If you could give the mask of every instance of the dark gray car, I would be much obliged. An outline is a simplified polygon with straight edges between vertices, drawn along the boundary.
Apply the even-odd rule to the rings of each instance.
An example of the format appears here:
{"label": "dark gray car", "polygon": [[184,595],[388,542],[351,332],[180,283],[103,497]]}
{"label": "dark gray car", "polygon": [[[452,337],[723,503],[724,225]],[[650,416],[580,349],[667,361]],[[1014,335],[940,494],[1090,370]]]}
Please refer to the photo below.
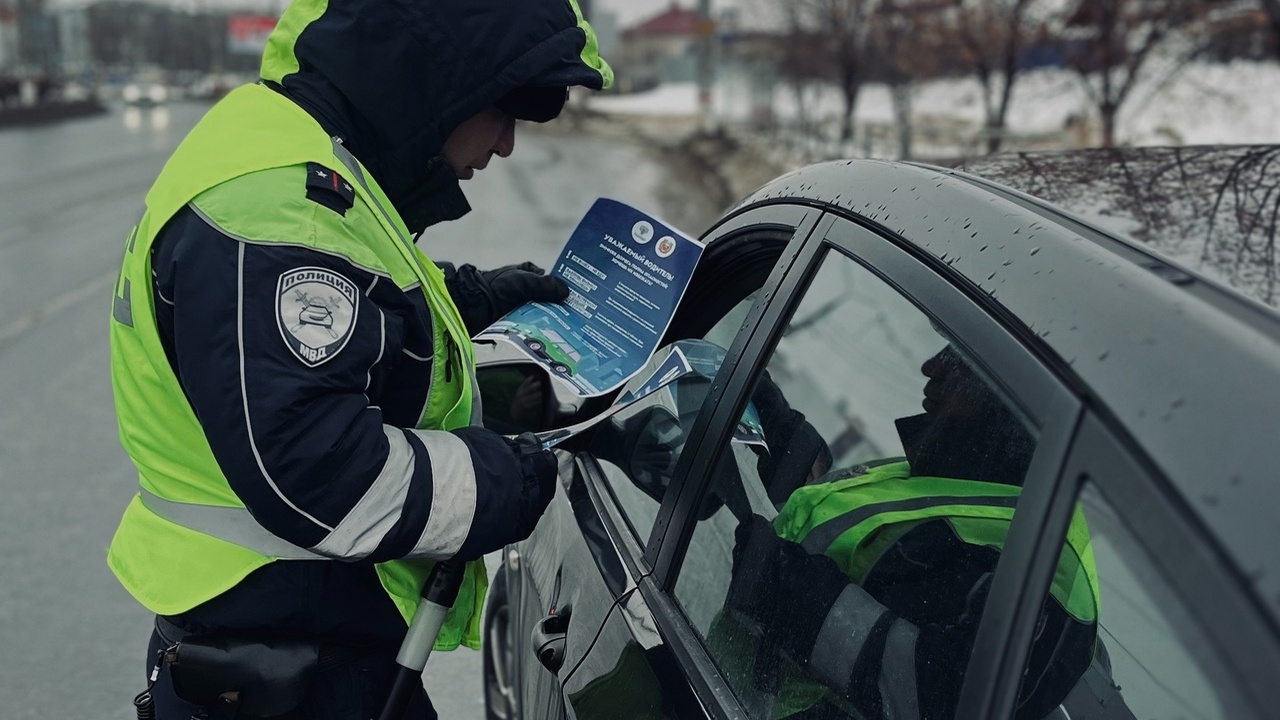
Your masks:
{"label": "dark gray car", "polygon": [[[1266,718],[1280,715],[1280,487],[1280,314],[1027,195],[958,172],[902,163],[852,161],[817,165],[780,177],[729,211],[703,238],[709,245],[666,340],[699,339],[728,350],[715,380],[689,378],[615,415],[564,446],[560,492],[530,539],[507,549],[486,614],[486,705],[491,718]],[[506,430],[549,429],[597,414],[608,399],[564,405],[549,395],[543,411],[517,418],[486,402],[491,423]],[[735,429],[752,413],[762,423],[764,442],[744,442]],[[482,385],[501,386],[515,370],[497,364],[482,371]]]}

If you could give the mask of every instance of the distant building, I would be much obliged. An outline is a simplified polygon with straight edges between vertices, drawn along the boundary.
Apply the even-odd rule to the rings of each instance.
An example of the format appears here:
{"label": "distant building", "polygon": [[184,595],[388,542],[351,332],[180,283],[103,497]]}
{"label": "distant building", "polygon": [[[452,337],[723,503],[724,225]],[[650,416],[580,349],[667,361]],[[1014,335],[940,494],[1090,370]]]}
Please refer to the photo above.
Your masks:
{"label": "distant building", "polygon": [[0,75],[12,72],[17,68],[19,55],[17,14],[13,4],[0,0]]}
{"label": "distant building", "polygon": [[[1207,0],[1197,8],[1196,22],[1186,26],[1194,36],[1190,38],[1195,54],[1200,58],[1219,61],[1242,59],[1267,61],[1280,56],[1280,39],[1266,12],[1252,0]],[[1067,18],[1057,37],[1047,42],[1059,44],[1064,61],[1076,67],[1098,72],[1106,61],[1122,62],[1123,53],[1110,57],[1102,50],[1106,47],[1105,34],[1109,21],[1107,0],[1077,0],[1076,8]],[[1156,17],[1163,8],[1137,3],[1133,12],[1138,14],[1138,19]]]}
{"label": "distant building", "polygon": [[231,19],[247,17],[240,13],[216,12],[188,13],[166,6],[136,1],[106,0],[87,7],[90,51],[94,60],[109,69],[130,70],[155,67],[173,71],[231,71],[250,72],[256,70],[260,61],[259,53],[237,52],[248,36],[241,36],[233,43],[230,27],[242,28],[245,23],[234,23]]}
{"label": "distant building", "polygon": [[674,2],[666,11],[621,32],[618,56],[614,66],[617,76],[617,86],[620,92],[634,92],[646,90],[663,83],[692,82],[696,79],[697,60],[698,16],[696,10],[683,8]]}
{"label": "distant building", "polygon": [[93,60],[89,38],[89,15],[84,7],[55,9],[54,14],[56,22],[59,54],[58,55],[60,69],[66,75],[74,75],[90,70]]}
{"label": "distant building", "polygon": [[1224,3],[1209,15],[1209,37],[1205,44],[1204,53],[1206,57],[1221,61],[1244,59],[1263,61],[1280,58],[1280,38],[1265,11],[1250,4],[1234,3]]}
{"label": "distant building", "polygon": [[57,28],[53,17],[46,13],[44,0],[16,0],[19,64],[29,71],[40,72],[51,70],[56,65],[57,47]]}
{"label": "distant building", "polygon": [[786,37],[779,32],[763,30],[739,30],[723,16],[717,30],[716,59],[716,81],[723,89],[719,96],[722,106],[716,109],[720,115],[729,120],[746,121],[763,126],[768,125],[774,121],[774,97],[780,78],[780,67],[785,53]]}
{"label": "distant building", "polygon": [[620,43],[617,14],[604,8],[596,9],[592,16],[588,18],[591,25],[596,34],[600,55],[613,66],[619,61]]}

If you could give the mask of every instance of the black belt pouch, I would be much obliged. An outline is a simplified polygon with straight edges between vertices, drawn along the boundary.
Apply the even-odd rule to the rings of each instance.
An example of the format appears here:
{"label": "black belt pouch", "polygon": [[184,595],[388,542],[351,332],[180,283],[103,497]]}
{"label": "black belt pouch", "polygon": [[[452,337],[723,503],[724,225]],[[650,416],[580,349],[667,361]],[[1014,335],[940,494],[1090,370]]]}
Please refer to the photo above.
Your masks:
{"label": "black belt pouch", "polygon": [[319,658],[319,644],[293,641],[266,642],[220,635],[206,636],[193,635],[183,638],[169,657],[170,670],[176,694],[188,702],[207,707],[235,705],[238,717],[269,718],[286,714],[301,705],[313,682]]}

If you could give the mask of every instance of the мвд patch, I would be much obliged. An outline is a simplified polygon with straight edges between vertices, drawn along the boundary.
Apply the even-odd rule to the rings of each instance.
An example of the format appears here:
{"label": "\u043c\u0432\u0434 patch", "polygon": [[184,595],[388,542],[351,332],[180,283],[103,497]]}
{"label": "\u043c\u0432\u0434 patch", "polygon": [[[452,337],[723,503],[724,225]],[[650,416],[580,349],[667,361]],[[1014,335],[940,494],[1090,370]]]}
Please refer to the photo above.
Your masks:
{"label": "\u043c\u0432\u0434 patch", "polygon": [[289,271],[280,276],[277,291],[277,322],[283,339],[295,356],[309,367],[316,367],[331,359],[343,350],[351,337],[358,311],[358,291],[355,285],[338,273],[318,267],[304,267]]}

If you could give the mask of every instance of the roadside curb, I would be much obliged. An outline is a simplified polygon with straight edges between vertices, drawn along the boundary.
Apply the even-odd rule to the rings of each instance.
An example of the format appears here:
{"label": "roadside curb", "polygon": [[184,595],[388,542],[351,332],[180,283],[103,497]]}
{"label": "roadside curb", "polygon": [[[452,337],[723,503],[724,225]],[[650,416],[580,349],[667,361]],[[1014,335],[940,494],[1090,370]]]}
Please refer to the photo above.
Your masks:
{"label": "roadside curb", "polygon": [[103,104],[95,99],[51,103],[26,107],[0,108],[0,128],[42,125],[69,119],[89,116],[104,113],[107,109]]}

